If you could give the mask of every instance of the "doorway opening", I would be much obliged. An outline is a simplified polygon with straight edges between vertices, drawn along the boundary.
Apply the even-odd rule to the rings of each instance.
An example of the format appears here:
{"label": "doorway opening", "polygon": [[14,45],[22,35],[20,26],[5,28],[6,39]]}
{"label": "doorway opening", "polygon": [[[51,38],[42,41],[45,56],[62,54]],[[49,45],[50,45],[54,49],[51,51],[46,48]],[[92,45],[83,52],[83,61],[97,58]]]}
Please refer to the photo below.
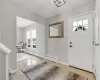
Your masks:
{"label": "doorway opening", "polygon": [[[24,17],[16,16],[16,31],[17,29],[16,37],[17,41],[16,39],[16,46],[18,50],[17,53],[17,67],[18,69],[21,68],[34,64],[36,64],[39,60],[35,58],[35,56],[39,56],[39,57],[43,56],[44,58],[45,50],[45,29],[44,24],[39,23],[28,19],[22,18]],[[30,55],[31,53],[31,57]]]}
{"label": "doorway opening", "polygon": [[26,60],[28,60],[26,62],[26,66],[29,65],[31,65],[31,63],[35,64],[37,62],[34,60],[30,60],[30,56],[25,53],[29,50],[33,50],[35,53],[36,47],[36,26],[33,26],[36,22],[30,20],[17,16],[16,17],[16,46],[18,51],[17,52],[17,68],[20,68],[18,67],[23,68],[21,66],[25,63],[19,63]]}

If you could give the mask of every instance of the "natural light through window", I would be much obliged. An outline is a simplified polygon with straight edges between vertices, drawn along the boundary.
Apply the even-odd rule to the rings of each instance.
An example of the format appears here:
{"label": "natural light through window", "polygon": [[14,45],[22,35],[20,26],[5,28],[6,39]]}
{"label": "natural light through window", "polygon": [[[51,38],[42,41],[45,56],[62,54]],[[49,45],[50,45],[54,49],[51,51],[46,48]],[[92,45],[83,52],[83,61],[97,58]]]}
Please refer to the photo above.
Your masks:
{"label": "natural light through window", "polygon": [[88,19],[84,20],[83,21],[83,25],[87,27],[88,25]]}
{"label": "natural light through window", "polygon": [[84,19],[86,20],[82,20],[74,22],[73,23],[73,31],[79,31],[77,30],[86,31],[88,28],[88,23],[89,25],[88,19]]}
{"label": "natural light through window", "polygon": [[27,39],[27,46],[30,48],[36,48],[36,29],[31,30],[27,31],[26,35]]}
{"label": "natural light through window", "polygon": [[78,26],[82,25],[82,20],[80,21],[78,21]]}
{"label": "natural light through window", "polygon": [[77,22],[73,22],[73,26],[76,26],[76,28],[78,23]]}
{"label": "natural light through window", "polygon": [[36,30],[32,30],[32,33],[31,38],[36,38]]}
{"label": "natural light through window", "polygon": [[27,31],[27,39],[30,39],[31,35],[30,36],[31,31]]}

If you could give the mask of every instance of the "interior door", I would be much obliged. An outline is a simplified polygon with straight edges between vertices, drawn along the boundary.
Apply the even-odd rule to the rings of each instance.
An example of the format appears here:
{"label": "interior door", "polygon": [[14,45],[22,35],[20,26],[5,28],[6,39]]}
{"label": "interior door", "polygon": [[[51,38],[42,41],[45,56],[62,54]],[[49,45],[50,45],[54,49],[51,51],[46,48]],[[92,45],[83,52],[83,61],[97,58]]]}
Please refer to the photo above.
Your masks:
{"label": "interior door", "polygon": [[77,17],[71,18],[69,19],[68,32],[68,60],[70,65],[78,68],[86,70],[92,72],[93,56],[93,19],[92,14],[85,14],[87,15],[82,15]]}

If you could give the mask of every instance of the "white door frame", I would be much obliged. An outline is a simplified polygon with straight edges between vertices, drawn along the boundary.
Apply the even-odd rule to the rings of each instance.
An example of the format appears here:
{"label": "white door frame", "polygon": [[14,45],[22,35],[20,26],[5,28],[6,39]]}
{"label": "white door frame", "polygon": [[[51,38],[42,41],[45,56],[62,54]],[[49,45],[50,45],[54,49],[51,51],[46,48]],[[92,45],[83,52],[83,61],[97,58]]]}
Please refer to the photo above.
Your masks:
{"label": "white door frame", "polygon": [[96,67],[96,80],[100,80],[100,60],[99,62],[100,58],[100,45],[99,47],[100,43],[99,45],[100,39],[100,35],[99,37],[100,33],[99,35],[100,31],[100,0],[96,0],[95,13],[95,44],[97,44],[95,47],[95,53],[96,59],[95,57]]}

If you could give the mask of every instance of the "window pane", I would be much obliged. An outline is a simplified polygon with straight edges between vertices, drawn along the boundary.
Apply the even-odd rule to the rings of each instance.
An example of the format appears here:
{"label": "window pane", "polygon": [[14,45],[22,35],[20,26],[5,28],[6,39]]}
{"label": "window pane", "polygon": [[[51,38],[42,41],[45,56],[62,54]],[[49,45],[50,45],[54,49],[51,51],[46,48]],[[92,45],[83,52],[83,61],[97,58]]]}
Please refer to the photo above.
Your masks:
{"label": "window pane", "polygon": [[31,42],[31,39],[28,39],[28,47],[32,47],[30,46]]}
{"label": "window pane", "polygon": [[77,29],[79,28],[75,27],[74,26],[73,31],[77,31]]}
{"label": "window pane", "polygon": [[32,41],[33,43],[31,44],[36,44],[36,38],[33,38]]}
{"label": "window pane", "polygon": [[27,31],[27,37],[26,35],[27,39],[30,39],[30,31]]}
{"label": "window pane", "polygon": [[32,30],[31,38],[36,38],[36,30]]}
{"label": "window pane", "polygon": [[33,45],[33,48],[36,48],[36,45]]}
{"label": "window pane", "polygon": [[78,21],[78,26],[82,26],[82,20],[80,21]]}
{"label": "window pane", "polygon": [[83,19],[83,24],[84,28],[83,29],[84,31],[88,29],[88,19],[84,20]]}
{"label": "window pane", "polygon": [[73,22],[73,26],[77,27],[75,26],[77,26],[77,22]]}
{"label": "window pane", "polygon": [[31,35],[33,48],[36,48],[36,29],[34,30],[32,30],[32,34]]}
{"label": "window pane", "polygon": [[84,20],[83,21],[83,26],[88,26],[88,19]]}

